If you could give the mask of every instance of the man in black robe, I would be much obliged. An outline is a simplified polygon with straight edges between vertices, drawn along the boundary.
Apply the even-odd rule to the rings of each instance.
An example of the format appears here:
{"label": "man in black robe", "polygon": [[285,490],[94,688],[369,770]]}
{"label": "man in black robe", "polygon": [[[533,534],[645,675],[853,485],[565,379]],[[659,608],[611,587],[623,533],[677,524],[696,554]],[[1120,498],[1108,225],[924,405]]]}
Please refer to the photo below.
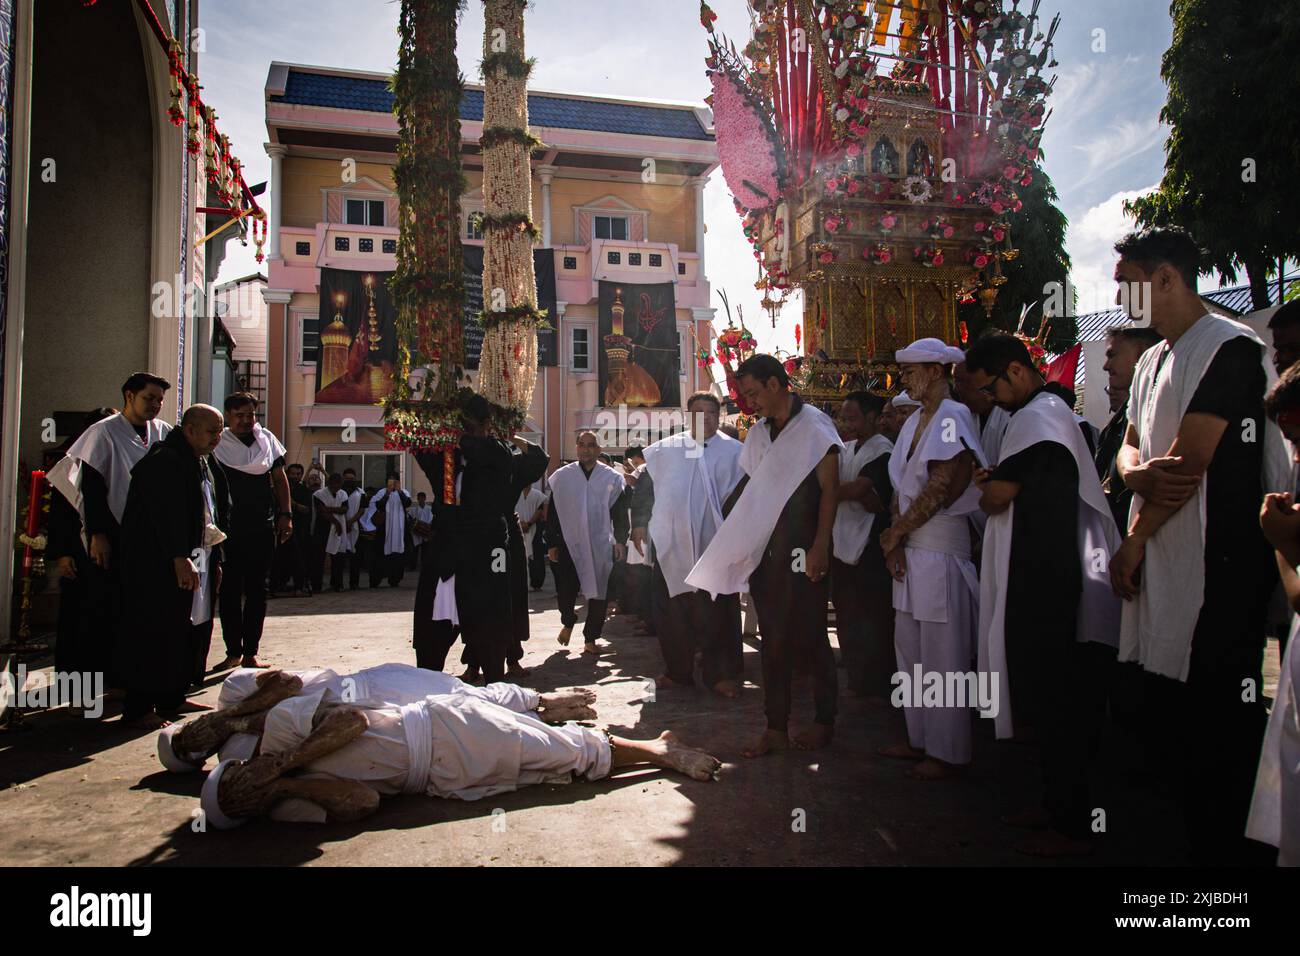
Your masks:
{"label": "man in black robe", "polygon": [[[123,655],[127,693],[123,719],[139,726],[159,727],[179,712],[187,689],[203,671],[211,638],[213,605],[220,586],[220,546],[213,532],[228,527],[231,506],[226,472],[211,454],[221,437],[223,422],[220,412],[207,405],[194,405],[186,411],[181,422],[134,467],[121,527],[123,599]],[[206,608],[196,608],[195,588],[202,589],[204,574],[210,575]]]}
{"label": "man in black robe", "polygon": [[274,591],[283,590],[292,576],[294,588],[299,596],[311,596],[313,589],[309,576],[311,529],[313,513],[312,492],[304,482],[304,470],[301,464],[286,465],[285,472],[289,485],[292,534],[288,540],[280,543],[276,551],[276,577]]}
{"label": "man in black robe", "polygon": [[[521,665],[523,654],[522,643],[529,639],[528,562],[523,535],[515,508],[521,494],[545,474],[550,459],[544,449],[517,436],[510,450],[510,490],[513,497],[504,506],[503,514],[508,534],[506,561],[511,604],[511,626],[506,655],[507,664],[506,677],[513,679],[525,676],[530,672]],[[471,682],[480,679],[481,673],[473,648],[467,644],[461,661],[468,667],[463,680]]]}
{"label": "man in black robe", "polygon": [[[507,557],[509,536],[502,503],[509,500],[511,508],[519,492],[512,492],[512,458],[509,444],[486,433],[491,408],[485,398],[474,396],[463,413],[466,428],[452,457],[454,502],[446,501],[444,477],[446,458],[441,452],[417,453],[415,459],[433,486],[433,535],[425,555],[433,558],[421,565],[415,603],[413,644],[418,666],[442,671],[448,651],[459,633],[473,653],[486,683],[503,680],[512,619]],[[453,578],[458,626],[447,620],[432,620],[438,583]]]}

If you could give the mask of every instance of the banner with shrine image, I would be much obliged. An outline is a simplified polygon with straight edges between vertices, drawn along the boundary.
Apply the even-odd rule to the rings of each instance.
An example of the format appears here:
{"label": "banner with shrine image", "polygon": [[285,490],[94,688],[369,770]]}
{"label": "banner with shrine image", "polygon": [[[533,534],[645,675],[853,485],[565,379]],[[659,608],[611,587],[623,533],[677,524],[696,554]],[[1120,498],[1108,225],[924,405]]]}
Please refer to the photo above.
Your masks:
{"label": "banner with shrine image", "polygon": [[598,385],[601,405],[608,407],[623,405],[631,407],[679,407],[681,399],[679,374],[680,348],[677,331],[674,287],[673,283],[639,284],[600,281],[599,286],[599,344]]}
{"label": "banner with shrine image", "polygon": [[391,272],[364,272],[324,268],[320,271],[319,342],[315,404],[377,404],[391,391],[397,352],[395,327],[396,311],[387,286]]}

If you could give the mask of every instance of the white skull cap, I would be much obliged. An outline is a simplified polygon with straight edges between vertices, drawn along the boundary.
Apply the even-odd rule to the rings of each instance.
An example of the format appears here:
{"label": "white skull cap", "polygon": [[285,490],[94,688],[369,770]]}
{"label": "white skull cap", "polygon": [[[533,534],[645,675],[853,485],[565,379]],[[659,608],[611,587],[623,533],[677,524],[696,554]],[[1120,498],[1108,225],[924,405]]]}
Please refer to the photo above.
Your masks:
{"label": "white skull cap", "polygon": [[964,361],[964,353],[960,349],[946,344],[938,338],[923,338],[900,350],[895,353],[895,360],[900,363],[922,363],[955,364]]}

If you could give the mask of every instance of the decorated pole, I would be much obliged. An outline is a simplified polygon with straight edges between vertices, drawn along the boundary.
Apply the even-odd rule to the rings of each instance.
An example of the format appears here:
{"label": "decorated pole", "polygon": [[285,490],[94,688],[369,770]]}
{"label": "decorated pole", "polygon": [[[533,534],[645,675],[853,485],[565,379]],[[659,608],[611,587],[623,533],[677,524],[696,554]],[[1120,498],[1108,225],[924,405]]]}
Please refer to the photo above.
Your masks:
{"label": "decorated pole", "polygon": [[537,309],[532,245],[539,233],[532,220],[530,153],[542,143],[528,132],[527,80],[533,64],[525,58],[524,15],[527,0],[484,0],[485,21],[483,71],[485,87],[482,135],[484,215],[482,223],[484,238],[483,282],[485,305],[481,318],[485,331],[476,390],[497,407],[522,416],[530,408],[537,375],[537,325],[546,318]]}
{"label": "decorated pole", "polygon": [[[460,411],[463,387],[463,256],[460,238],[460,201],[465,185],[460,159],[460,108],[462,85],[455,53],[457,16],[461,0],[402,0],[398,68],[393,81],[394,109],[400,126],[394,182],[399,200],[399,234],[396,271],[389,283],[397,311],[397,379],[386,403],[385,447],[416,452],[440,452],[450,459],[463,431]],[[454,489],[448,480],[442,490],[445,503],[454,503]],[[453,472],[449,460],[444,470],[449,479]]]}

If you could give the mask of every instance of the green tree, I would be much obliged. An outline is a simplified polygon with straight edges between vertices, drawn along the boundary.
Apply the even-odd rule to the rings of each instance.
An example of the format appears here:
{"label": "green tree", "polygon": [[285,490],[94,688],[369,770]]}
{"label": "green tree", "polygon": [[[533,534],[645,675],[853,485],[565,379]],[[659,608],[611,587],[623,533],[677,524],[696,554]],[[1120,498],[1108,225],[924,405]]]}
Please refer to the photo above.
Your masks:
{"label": "green tree", "polygon": [[1125,204],[1125,209],[1143,226],[1179,225],[1189,230],[1206,252],[1201,271],[1217,270],[1229,280],[1236,280],[1239,268],[1247,273],[1255,309],[1269,305],[1268,278],[1279,259],[1300,256],[1300,200],[1294,179],[1300,167],[1300,108],[1296,100],[1296,56],[1300,46],[1300,20],[1290,3],[1257,3],[1252,0],[1174,0],[1170,8],[1174,29],[1172,44],[1163,56],[1161,74],[1169,90],[1159,119],[1170,127],[1164,176],[1158,191]]}
{"label": "green tree", "polygon": [[[958,307],[958,319],[966,322],[971,341],[988,327],[1014,332],[1023,307],[1036,303],[1026,320],[1025,332],[1032,335],[1037,333],[1044,304],[1052,289],[1064,287],[1072,264],[1064,244],[1069,221],[1057,206],[1058,194],[1046,172],[1036,167],[1033,182],[1027,187],[1021,187],[1019,193],[1023,204],[1020,212],[1008,215],[1013,245],[1020,250],[1016,258],[1003,264],[1003,274],[1008,281],[1001,286],[990,318],[978,302]],[[1070,301],[1068,315],[1052,318],[1047,344],[1049,351],[1060,352],[1075,341],[1074,301]]]}

